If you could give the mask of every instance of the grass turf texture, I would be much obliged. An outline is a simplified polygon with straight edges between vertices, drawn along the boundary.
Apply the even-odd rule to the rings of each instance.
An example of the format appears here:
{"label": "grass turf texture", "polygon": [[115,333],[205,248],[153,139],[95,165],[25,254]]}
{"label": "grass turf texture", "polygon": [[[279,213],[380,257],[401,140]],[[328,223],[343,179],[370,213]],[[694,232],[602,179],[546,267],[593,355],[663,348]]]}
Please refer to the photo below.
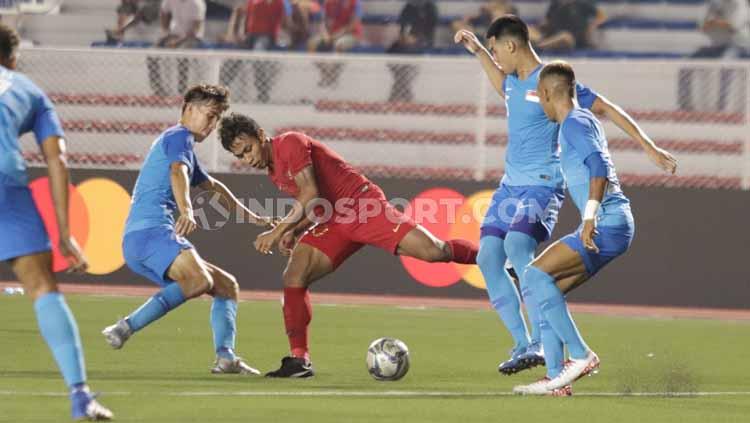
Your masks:
{"label": "grass turf texture", "polygon": [[[750,391],[750,368],[744,360],[750,343],[748,322],[648,319],[580,315],[576,318],[586,339],[602,358],[601,374],[578,382],[573,389],[579,396],[571,398],[540,398],[507,396],[514,384],[530,382],[544,374],[541,368],[509,377],[496,373],[497,362],[507,357],[510,341],[494,312],[433,309],[422,310],[388,307],[315,305],[311,347],[317,375],[311,380],[270,380],[258,377],[214,376],[208,373],[213,358],[209,320],[210,301],[190,301],[132,338],[121,351],[112,351],[98,332],[142,303],[143,299],[68,295],[68,301],[77,318],[84,344],[90,382],[94,390],[104,393],[100,400],[115,411],[118,422],[237,422],[298,421],[313,422],[393,420],[415,422],[541,421],[548,418],[557,423],[594,421],[617,422],[746,422],[750,413],[750,394],[684,397],[588,396],[603,393],[735,392]],[[39,335],[30,300],[25,297],[0,297],[0,340],[0,422],[66,422],[69,411],[65,389],[50,354]],[[241,302],[239,309],[238,351],[252,365],[264,371],[275,369],[288,349],[278,302]],[[378,382],[371,379],[365,370],[365,354],[368,343],[381,335],[402,338],[410,348],[412,364],[409,374],[400,382]]]}

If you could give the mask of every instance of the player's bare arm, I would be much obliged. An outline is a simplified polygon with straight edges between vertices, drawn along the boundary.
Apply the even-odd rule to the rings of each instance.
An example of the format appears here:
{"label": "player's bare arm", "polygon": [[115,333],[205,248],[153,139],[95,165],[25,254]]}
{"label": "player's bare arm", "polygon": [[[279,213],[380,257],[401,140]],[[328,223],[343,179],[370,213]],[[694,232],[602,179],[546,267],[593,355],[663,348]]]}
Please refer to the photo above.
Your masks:
{"label": "player's bare arm", "polygon": [[187,164],[180,162],[173,162],[170,167],[170,180],[174,196],[180,215],[175,224],[175,231],[178,236],[186,236],[195,230],[197,226],[194,216],[191,202],[189,196],[189,176]]}
{"label": "player's bare arm", "polygon": [[257,215],[248,208],[240,201],[237,198],[225,184],[218,180],[210,176],[207,180],[199,185],[199,187],[205,190],[214,192],[220,195],[220,201],[230,210],[236,210],[244,219],[258,226],[269,228],[273,228],[274,224],[274,219],[271,217]]}
{"label": "player's bare arm", "polygon": [[70,265],[68,272],[83,272],[88,268],[88,263],[76,241],[70,234],[68,215],[68,205],[69,199],[68,195],[69,175],[67,166],[65,140],[57,136],[51,136],[43,141],[41,147],[48,169],[51,193],[58,225],[59,237],[59,249]]}
{"label": "player's bare arm", "polygon": [[601,177],[594,177],[590,179],[589,198],[584,212],[583,221],[583,226],[581,236],[584,246],[588,249],[598,253],[600,251],[593,240],[596,233],[596,215],[604,195],[608,183],[607,178]]}
{"label": "player's bare arm", "polygon": [[485,48],[473,32],[466,30],[459,30],[454,37],[454,42],[462,44],[468,51],[476,56],[479,60],[481,65],[497,93],[504,98],[503,85],[506,75],[498,63],[494,59],[490,51]]}
{"label": "player's bare arm", "polygon": [[255,244],[255,248],[263,254],[270,254],[272,250],[279,242],[284,234],[291,231],[297,227],[298,223],[308,220],[305,212],[312,201],[318,198],[319,194],[317,182],[315,176],[313,165],[311,165],[306,167],[295,175],[294,180],[299,190],[295,203],[292,209],[276,227],[259,235],[256,239]]}
{"label": "player's bare arm", "polygon": [[598,95],[592,106],[591,110],[598,115],[604,115],[626,133],[630,136],[631,139],[636,140],[647,154],[650,160],[663,170],[672,174],[676,173],[677,167],[677,161],[675,157],[667,151],[657,146],[635,121],[631,116],[620,107],[601,96]]}

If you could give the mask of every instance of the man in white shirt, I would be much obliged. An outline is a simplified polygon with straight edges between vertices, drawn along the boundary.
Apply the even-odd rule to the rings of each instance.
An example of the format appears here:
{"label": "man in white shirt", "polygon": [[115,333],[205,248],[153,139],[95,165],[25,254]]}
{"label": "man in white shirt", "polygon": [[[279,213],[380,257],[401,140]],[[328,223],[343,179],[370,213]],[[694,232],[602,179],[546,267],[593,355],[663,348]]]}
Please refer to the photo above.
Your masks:
{"label": "man in white shirt", "polygon": [[[163,36],[157,41],[157,46],[161,48],[199,48],[203,46],[202,38],[204,34],[204,30],[206,15],[206,5],[205,0],[163,0],[160,12],[160,19]],[[155,95],[166,96],[170,94],[164,83],[162,72],[171,68],[167,66],[162,66],[165,59],[149,57],[147,63],[151,86]],[[177,59],[177,67],[178,79],[177,94],[183,93],[187,88],[187,82],[190,65],[190,59]]]}
{"label": "man in white shirt", "polygon": [[[742,57],[750,53],[750,5],[747,0],[707,0],[705,16],[700,24],[700,29],[708,38],[710,43],[694,52],[690,57],[697,58],[733,58]],[[738,106],[732,104],[730,95],[735,92],[745,93],[746,89],[743,84],[746,76],[735,69],[725,68],[714,70],[687,67],[680,70],[678,85],[678,102],[681,110],[726,111],[733,111]],[[696,102],[693,97],[694,85],[697,85],[697,91],[705,90],[706,86],[712,86],[714,78],[718,78],[719,91],[701,95],[700,101]]]}

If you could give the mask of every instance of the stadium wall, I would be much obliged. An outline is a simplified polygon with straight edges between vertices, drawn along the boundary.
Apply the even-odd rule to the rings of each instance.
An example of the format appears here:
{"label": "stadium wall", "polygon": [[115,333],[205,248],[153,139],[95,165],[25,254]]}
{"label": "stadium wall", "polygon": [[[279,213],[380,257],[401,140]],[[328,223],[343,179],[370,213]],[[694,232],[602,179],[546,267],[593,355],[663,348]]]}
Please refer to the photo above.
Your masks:
{"label": "stadium wall", "polygon": [[[746,221],[750,192],[734,190],[712,190],[654,187],[626,187],[626,192],[632,201],[637,224],[636,238],[629,252],[606,268],[593,280],[570,295],[573,301],[613,304],[750,309],[750,277],[746,262],[750,254]],[[88,253],[110,264],[97,268],[113,271],[102,274],[78,276],[59,274],[63,282],[142,285],[150,282],[129,271],[118,254],[122,228],[105,222],[113,215],[122,215],[129,198],[114,197],[102,190],[91,189],[91,181],[116,183],[130,192],[137,176],[134,171],[73,170],[73,179],[88,210],[86,221],[88,242],[81,240]],[[400,259],[375,248],[367,247],[350,259],[334,274],[318,282],[314,290],[324,292],[456,298],[484,298],[485,292],[460,278],[444,287],[433,287],[417,281],[405,268]],[[196,231],[190,238],[204,258],[230,271],[238,277],[243,290],[277,290],[281,288],[280,276],[286,260],[279,255],[261,256],[252,248],[252,242],[259,231],[255,226],[229,221],[220,229]],[[470,199],[475,194],[494,189],[493,184],[440,179],[374,178],[391,198],[412,199],[427,190],[438,188],[453,190]],[[244,201],[254,198],[261,204],[280,195],[265,175],[218,174]],[[580,221],[577,212],[568,200],[561,213],[561,221],[554,234],[555,239],[573,230]],[[6,266],[0,269],[0,280],[13,279]],[[432,274],[422,268],[419,278],[430,283]],[[44,169],[32,169],[33,177],[45,176]],[[214,223],[218,215],[209,210],[208,219]],[[437,232],[451,231],[445,227],[435,227]]]}

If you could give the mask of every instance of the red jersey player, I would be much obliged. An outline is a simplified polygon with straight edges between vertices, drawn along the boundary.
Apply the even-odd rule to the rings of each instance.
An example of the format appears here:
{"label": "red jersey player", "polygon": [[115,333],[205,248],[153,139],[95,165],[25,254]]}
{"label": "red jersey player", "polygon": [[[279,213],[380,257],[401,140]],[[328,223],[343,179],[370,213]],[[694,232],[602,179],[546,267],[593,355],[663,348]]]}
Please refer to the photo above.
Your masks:
{"label": "red jersey player", "polygon": [[[238,114],[233,114],[222,119],[220,133],[222,145],[235,156],[256,169],[267,169],[270,178],[279,189],[296,198],[294,208],[275,229],[260,234],[255,241],[256,250],[268,255],[276,245],[281,253],[291,257],[283,274],[284,296],[283,315],[292,355],[283,359],[280,369],[268,373],[266,377],[309,377],[314,375],[308,348],[308,327],[311,320],[312,311],[307,288],[313,282],[332,272],[349,257],[365,245],[373,245],[395,254],[408,256],[430,262],[454,262],[468,264],[475,264],[477,251],[475,246],[464,240],[440,240],[390,204],[379,186],[370,181],[324,144],[298,132],[288,132],[272,138],[251,118]],[[323,211],[323,220],[319,222],[309,210]]]}

